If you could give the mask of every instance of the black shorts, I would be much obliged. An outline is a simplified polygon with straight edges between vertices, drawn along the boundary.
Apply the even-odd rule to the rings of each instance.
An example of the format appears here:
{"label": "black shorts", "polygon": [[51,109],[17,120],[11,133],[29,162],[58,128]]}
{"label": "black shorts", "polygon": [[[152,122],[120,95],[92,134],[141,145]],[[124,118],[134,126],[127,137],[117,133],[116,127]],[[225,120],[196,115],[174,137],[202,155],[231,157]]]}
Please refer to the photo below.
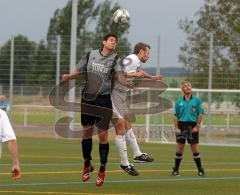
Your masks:
{"label": "black shorts", "polygon": [[95,99],[90,101],[84,100],[82,97],[81,102],[81,124],[84,126],[89,125],[93,126],[94,125],[99,128],[104,130],[108,130],[110,121],[112,118],[113,111],[112,110],[112,105],[111,96],[109,95],[97,95]]}
{"label": "black shorts", "polygon": [[181,131],[180,134],[176,134],[176,142],[179,143],[184,144],[186,141],[186,139],[189,144],[198,144],[199,142],[199,132],[195,133],[192,133],[192,130],[196,125],[198,123],[194,122],[179,122],[178,126]]}

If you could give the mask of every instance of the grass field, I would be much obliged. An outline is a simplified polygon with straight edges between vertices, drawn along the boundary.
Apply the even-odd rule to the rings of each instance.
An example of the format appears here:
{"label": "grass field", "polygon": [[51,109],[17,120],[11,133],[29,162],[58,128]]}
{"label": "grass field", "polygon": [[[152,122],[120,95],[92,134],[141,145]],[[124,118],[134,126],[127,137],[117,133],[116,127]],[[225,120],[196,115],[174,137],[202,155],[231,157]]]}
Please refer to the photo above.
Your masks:
{"label": "grass field", "polygon": [[[53,112],[53,110],[46,112],[47,111],[42,111],[30,109],[28,112],[27,116],[27,120],[28,124],[33,125],[50,125],[54,123],[55,119],[55,112]],[[226,125],[227,123],[227,115],[221,114],[212,114],[212,125]],[[14,110],[13,115],[13,123],[16,124],[23,124],[24,122],[24,112],[21,110]],[[239,115],[230,115],[229,119],[229,125],[236,125],[240,126],[240,119]],[[167,124],[172,124],[173,122],[173,114],[171,113],[164,113],[164,123]],[[136,124],[145,124],[145,119],[146,119],[145,115],[138,115],[137,117]],[[75,116],[76,122],[80,123],[80,114],[75,112]],[[155,115],[151,115],[150,120],[150,124],[154,124]],[[207,115],[205,115],[204,118],[204,123],[207,124]],[[158,121],[161,121],[161,114],[159,114],[158,117]],[[67,116],[65,115],[67,114],[62,112],[62,117]]]}
{"label": "grass field", "polygon": [[[95,182],[98,165],[98,143],[94,141],[93,160],[95,169],[89,182],[82,183],[81,178],[82,161],[80,140],[47,139],[27,138],[18,138],[23,175],[20,181],[12,181],[9,174],[10,166],[10,160],[5,146],[3,152],[4,156],[1,160],[0,169],[0,194],[64,194],[68,195],[85,194],[181,194],[201,195],[206,194],[212,195],[235,194],[239,194],[240,188],[240,147],[231,147],[201,146],[201,154],[206,174],[204,178],[198,177],[189,147],[186,148],[180,172],[181,177],[173,177],[169,176],[172,169],[175,150],[175,145],[140,143],[141,149],[155,157],[154,163],[140,164],[135,164],[136,169],[140,172],[140,176],[134,177],[128,175],[119,168],[119,160],[116,148],[113,142],[110,143],[110,150],[106,181],[102,187],[96,187]],[[129,149],[129,157],[133,156]]]}

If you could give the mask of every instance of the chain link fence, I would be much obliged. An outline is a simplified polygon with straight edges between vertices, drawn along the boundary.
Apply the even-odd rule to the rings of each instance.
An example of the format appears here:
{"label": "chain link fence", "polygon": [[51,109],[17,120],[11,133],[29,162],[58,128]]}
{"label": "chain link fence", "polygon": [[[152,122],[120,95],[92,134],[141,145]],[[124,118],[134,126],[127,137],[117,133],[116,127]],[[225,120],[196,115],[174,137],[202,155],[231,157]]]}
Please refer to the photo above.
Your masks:
{"label": "chain link fence", "polygon": [[[52,39],[52,41],[41,41],[37,44],[28,40],[24,37],[19,35],[12,39],[15,42],[11,48],[11,40],[5,43],[1,48],[0,53],[0,94],[8,96],[9,92],[10,74],[10,64],[13,63],[13,101],[11,110],[13,117],[13,123],[17,130],[45,130],[53,132],[56,119],[56,110],[48,104],[48,95],[59,79],[58,76],[69,71],[70,55],[70,36],[65,36],[60,39]],[[166,76],[165,81],[170,87],[162,96],[174,101],[181,96],[179,89],[171,90],[172,87],[178,88],[183,80],[187,79],[191,81],[194,89],[196,87],[196,93],[203,101],[205,113],[211,112],[211,127],[207,126],[209,118],[205,116],[201,134],[203,142],[212,143],[240,144],[239,132],[240,126],[240,120],[239,109],[240,105],[239,92],[234,92],[230,90],[240,90],[240,71],[238,65],[234,61],[227,68],[218,63],[218,56],[213,56],[212,63],[213,89],[217,88],[226,91],[218,92],[210,89],[204,92],[197,89],[207,89],[209,86],[209,69],[210,59],[206,58],[202,60],[206,63],[206,66],[199,69],[192,68],[187,64],[185,68],[179,67],[166,67],[160,69],[160,73]],[[135,126],[135,130],[139,138],[143,139],[147,137],[152,141],[160,141],[169,142],[174,141],[174,130],[172,122],[172,110],[168,110],[162,113],[150,117],[150,123],[148,128],[145,116],[137,116],[137,120]],[[158,59],[161,58],[164,64],[171,63],[171,58],[178,57],[169,50],[164,48],[166,44],[162,38],[161,55],[156,45],[152,45],[150,64],[156,65],[145,69],[152,74],[156,74],[157,65],[161,65]],[[101,41],[93,43],[86,40],[77,40],[77,62],[82,55],[91,49],[96,49],[101,47]],[[120,42],[117,51],[122,57],[132,52],[132,46],[127,42]],[[167,44],[173,44],[179,37],[172,37]],[[76,114],[76,120],[77,128],[80,124],[80,115]],[[213,50],[218,49],[214,45],[217,41],[213,38]],[[239,50],[239,46],[237,43],[234,49]],[[65,116],[67,113],[60,113],[60,116]],[[209,103],[209,94],[211,94],[211,100]],[[146,128],[150,129],[147,135]],[[60,49],[56,49],[59,43]],[[208,44],[210,47],[210,38]],[[209,46],[209,52],[212,52]]]}

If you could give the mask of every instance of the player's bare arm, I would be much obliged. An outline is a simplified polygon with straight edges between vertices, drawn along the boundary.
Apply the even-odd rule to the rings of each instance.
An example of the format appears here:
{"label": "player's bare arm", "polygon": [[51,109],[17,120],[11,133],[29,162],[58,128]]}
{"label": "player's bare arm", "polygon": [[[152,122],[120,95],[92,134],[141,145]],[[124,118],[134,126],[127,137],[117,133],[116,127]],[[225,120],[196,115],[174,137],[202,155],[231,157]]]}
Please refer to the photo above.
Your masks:
{"label": "player's bare arm", "polygon": [[68,74],[63,74],[62,79],[63,80],[69,80],[76,79],[80,74],[80,72],[76,70],[75,69],[72,73]]}
{"label": "player's bare arm", "polygon": [[21,176],[20,166],[18,154],[18,148],[16,140],[9,140],[8,143],[8,147],[12,160],[12,170],[11,168],[12,175],[12,179],[16,180],[20,178]]}
{"label": "player's bare arm", "polygon": [[163,80],[163,76],[159,75],[155,76],[151,75],[148,73],[142,70],[141,70],[144,74],[144,78],[147,78],[153,80]]}
{"label": "player's bare arm", "polygon": [[118,73],[114,73],[116,74],[114,75],[115,79],[119,81],[120,83],[128,88],[132,89],[134,86],[133,82],[128,80],[127,79],[127,74],[126,74],[119,72]]}
{"label": "player's bare arm", "polygon": [[145,74],[144,71],[141,70],[136,72],[131,72],[126,74],[127,78],[131,78],[135,77],[140,78],[144,78]]}
{"label": "player's bare arm", "polygon": [[143,70],[138,70],[140,71],[129,73],[127,73],[127,77],[130,78],[134,77],[141,78],[147,78],[153,80],[163,80],[163,76],[159,75],[157,76],[153,76],[149,74]]}

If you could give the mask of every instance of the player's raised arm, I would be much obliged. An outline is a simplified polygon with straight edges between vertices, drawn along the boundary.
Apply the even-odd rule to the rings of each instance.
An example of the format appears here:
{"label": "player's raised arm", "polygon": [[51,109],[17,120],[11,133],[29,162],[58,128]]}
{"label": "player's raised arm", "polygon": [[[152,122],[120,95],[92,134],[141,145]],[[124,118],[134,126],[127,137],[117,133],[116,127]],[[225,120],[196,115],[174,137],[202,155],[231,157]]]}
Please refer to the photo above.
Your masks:
{"label": "player's raised arm", "polygon": [[73,72],[65,74],[62,75],[62,80],[70,80],[75,79],[79,76],[81,72],[86,71],[87,71],[87,66],[90,53],[91,52],[88,52],[84,55],[83,55],[79,62],[76,66],[75,70]]}
{"label": "player's raised arm", "polygon": [[132,72],[126,73],[126,76],[129,78],[135,78],[133,77],[140,78],[144,78],[145,74],[144,71],[138,71],[136,72]]}
{"label": "player's raised arm", "polygon": [[114,78],[115,76],[115,80],[119,81],[122,85],[128,88],[132,89],[134,86],[133,82],[129,80],[127,80],[127,78],[126,74],[125,74],[122,72],[116,72]]}
{"label": "player's raised arm", "polygon": [[155,76],[151,75],[145,71],[143,70],[138,70],[142,72],[143,75],[144,73],[144,78],[147,78],[153,80],[163,80],[163,76],[159,75]]}
{"label": "player's raised arm", "polygon": [[147,78],[153,80],[163,80],[164,77],[160,75],[155,76],[151,75],[145,71],[143,70],[138,70],[137,72],[133,72],[127,73],[127,77],[130,78],[134,78],[132,77],[139,78]]}
{"label": "player's raised arm", "polygon": [[75,79],[79,76],[80,72],[77,70],[75,70],[71,73],[67,74],[63,74],[62,79],[63,80],[70,80]]}

